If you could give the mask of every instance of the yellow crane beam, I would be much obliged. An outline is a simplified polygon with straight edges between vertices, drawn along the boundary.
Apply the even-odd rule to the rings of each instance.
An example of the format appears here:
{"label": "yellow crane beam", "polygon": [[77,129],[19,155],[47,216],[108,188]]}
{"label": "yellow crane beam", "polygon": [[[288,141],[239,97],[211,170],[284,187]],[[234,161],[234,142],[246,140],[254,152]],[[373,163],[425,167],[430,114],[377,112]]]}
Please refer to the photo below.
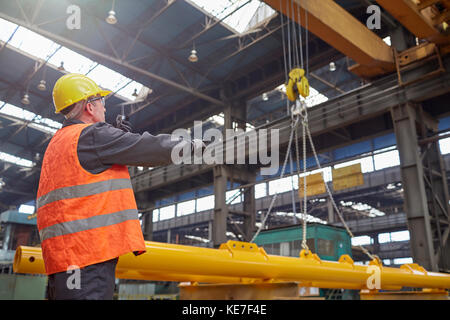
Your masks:
{"label": "yellow crane beam", "polygon": [[427,39],[431,41],[440,43],[447,39],[447,43],[450,38],[442,36],[438,29],[434,26],[434,22],[427,16],[421,13],[420,6],[410,0],[398,0],[394,1],[390,0],[377,0],[378,3],[414,35],[421,39]]}
{"label": "yellow crane beam", "polygon": [[[375,260],[368,266],[355,265],[349,255],[342,255],[338,262],[321,260],[316,254],[311,253],[307,254],[302,250],[299,257],[288,257],[272,255],[268,255],[264,250],[253,243],[230,241],[221,245],[219,249],[215,249],[163,243],[146,241],[146,253],[136,257],[131,253],[120,257],[116,269],[116,278],[136,279],[160,281],[223,283],[241,283],[295,281],[307,286],[327,288],[360,289],[372,289],[370,283],[375,283],[377,289],[398,290],[404,287],[450,289],[450,274],[430,272],[415,264],[406,264],[399,268],[385,267]],[[22,273],[45,274],[41,248],[19,246],[16,251],[13,267],[14,272]]]}
{"label": "yellow crane beam", "polygon": [[[294,14],[291,7],[287,8],[286,1],[274,0],[263,0],[274,9],[290,17],[295,17],[295,21],[305,27],[305,11],[308,15],[308,24],[307,28],[311,32],[353,60],[358,64],[348,69],[363,78],[370,78],[395,71],[395,62],[393,52],[389,46],[378,36],[344,9],[332,0],[294,0]],[[299,20],[298,10],[300,10],[300,22]]]}

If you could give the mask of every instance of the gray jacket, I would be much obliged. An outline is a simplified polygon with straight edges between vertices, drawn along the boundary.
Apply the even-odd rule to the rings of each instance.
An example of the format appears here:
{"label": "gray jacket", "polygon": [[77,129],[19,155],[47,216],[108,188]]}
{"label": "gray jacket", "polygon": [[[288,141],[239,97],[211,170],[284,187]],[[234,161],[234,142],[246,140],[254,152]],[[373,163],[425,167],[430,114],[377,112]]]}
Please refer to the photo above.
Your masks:
{"label": "gray jacket", "polygon": [[[154,136],[145,131],[143,134],[129,133],[123,131],[105,122],[98,122],[82,130],[78,143],[78,156],[81,166],[88,171],[95,174],[101,173],[111,167],[113,164],[150,167],[165,165],[172,163],[171,158],[171,152],[174,146],[180,143],[190,143],[190,141],[183,141],[181,140],[171,141],[171,134],[161,134]],[[75,124],[83,123],[83,121],[71,119],[64,121],[63,127]]]}

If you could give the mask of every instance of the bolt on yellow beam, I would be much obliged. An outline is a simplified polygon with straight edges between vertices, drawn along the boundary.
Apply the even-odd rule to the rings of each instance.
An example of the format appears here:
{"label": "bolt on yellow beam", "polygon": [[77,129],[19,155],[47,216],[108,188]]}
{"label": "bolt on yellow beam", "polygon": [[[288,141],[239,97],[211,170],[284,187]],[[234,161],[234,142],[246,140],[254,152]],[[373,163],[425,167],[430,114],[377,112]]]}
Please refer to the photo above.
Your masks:
{"label": "bolt on yellow beam", "polygon": [[[325,288],[398,290],[405,287],[450,289],[450,274],[429,272],[416,264],[406,264],[399,268],[385,267],[375,260],[370,262],[369,266],[355,265],[349,255],[342,255],[338,262],[321,260],[316,254],[301,252],[299,257],[289,257],[269,255],[263,249],[252,243],[229,241],[221,245],[219,249],[197,247],[146,241],[146,253],[136,257],[132,253],[120,256],[116,270],[117,278],[186,282],[229,283],[249,283],[257,281],[296,281],[308,285]],[[45,269],[40,248],[20,246],[16,251],[13,267],[15,273],[26,273],[45,274]],[[370,288],[374,283],[376,288]]]}

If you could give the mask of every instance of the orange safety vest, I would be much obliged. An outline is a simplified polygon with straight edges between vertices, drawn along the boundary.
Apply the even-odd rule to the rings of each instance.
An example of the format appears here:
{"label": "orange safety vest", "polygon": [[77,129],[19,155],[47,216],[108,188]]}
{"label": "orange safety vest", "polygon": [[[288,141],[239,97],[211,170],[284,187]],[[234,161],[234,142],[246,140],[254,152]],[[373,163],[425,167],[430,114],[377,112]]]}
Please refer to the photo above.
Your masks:
{"label": "orange safety vest", "polygon": [[37,224],[39,232],[45,266],[47,274],[65,272],[74,266],[81,268],[93,264],[109,260],[133,251],[145,251],[145,245],[138,216],[138,212],[128,170],[125,165],[115,165],[100,174],[93,174],[85,170],[80,164],[77,152],[78,141],[81,131],[90,124],[75,124],[63,128],[57,131],[49,144],[44,156],[37,197]]}

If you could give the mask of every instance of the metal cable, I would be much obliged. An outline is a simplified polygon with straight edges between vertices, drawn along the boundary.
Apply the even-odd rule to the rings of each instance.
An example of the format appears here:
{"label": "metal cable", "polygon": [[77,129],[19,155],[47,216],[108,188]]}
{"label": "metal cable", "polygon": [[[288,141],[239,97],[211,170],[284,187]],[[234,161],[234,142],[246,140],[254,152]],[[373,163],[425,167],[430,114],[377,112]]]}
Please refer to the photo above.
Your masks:
{"label": "metal cable", "polygon": [[[296,129],[298,125],[299,119],[297,118],[295,122],[292,125],[287,151],[282,168],[280,176],[281,180],[284,176],[285,170],[289,156],[294,134],[294,132]],[[278,196],[278,191],[276,191],[272,198],[271,202],[269,206],[268,211],[261,224],[257,231],[250,242],[254,242],[254,241],[261,231],[265,225],[266,221],[270,214],[276,199]]]}
{"label": "metal cable", "polygon": [[[337,213],[348,234],[349,234],[351,238],[355,237],[345,221],[341,213],[334,200],[334,198],[325,180],[323,171],[321,172],[325,187],[328,194],[333,205],[333,206]],[[312,138],[309,128],[309,126],[306,126],[306,129],[308,137],[315,160],[320,171],[322,168],[315,149]],[[374,260],[379,260],[379,259],[376,255],[372,255],[367,249],[360,245],[357,246],[371,259]]]}

